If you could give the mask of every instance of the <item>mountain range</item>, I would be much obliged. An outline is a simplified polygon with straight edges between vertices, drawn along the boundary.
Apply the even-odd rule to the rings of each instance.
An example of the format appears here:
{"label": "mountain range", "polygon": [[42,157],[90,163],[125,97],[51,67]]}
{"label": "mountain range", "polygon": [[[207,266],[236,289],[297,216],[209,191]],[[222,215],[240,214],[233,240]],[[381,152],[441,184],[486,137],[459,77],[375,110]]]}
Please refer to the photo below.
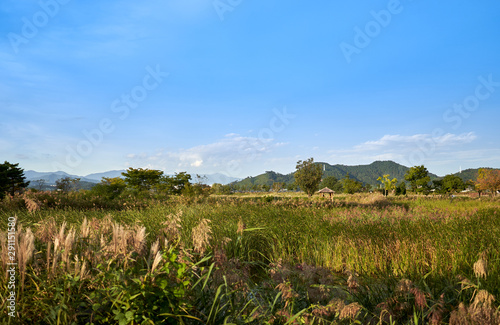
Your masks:
{"label": "mountain range", "polygon": [[[57,180],[67,177],[72,178],[80,178],[80,183],[83,182],[93,184],[99,183],[103,177],[109,178],[122,177],[122,172],[126,172],[126,170],[113,170],[99,173],[95,173],[84,176],[69,174],[63,171],[51,172],[39,172],[31,170],[26,170],[24,174],[27,180],[31,182],[30,186],[35,186],[34,181],[42,179],[45,181],[45,185],[49,186],[55,184]],[[200,182],[208,184],[219,183],[224,185],[241,180],[240,178],[230,177],[226,175],[218,173],[213,174],[200,175]],[[197,177],[193,175],[193,182],[197,181]]]}
{"label": "mountain range", "polygon": [[[404,176],[410,168],[392,161],[376,161],[370,164],[351,166],[338,164],[334,165],[324,162],[315,162],[323,167],[323,177],[333,176],[340,180],[348,173],[352,179],[359,181],[365,184],[378,185],[377,178],[385,174],[389,174],[391,179],[396,178],[399,180],[404,180]],[[294,172],[287,174],[282,174],[272,171],[267,171],[264,173],[256,176],[243,179],[231,177],[219,173],[204,175],[200,175],[200,180],[193,175],[193,182],[201,181],[201,183],[210,184],[219,183],[224,185],[229,184],[240,186],[266,185],[271,186],[276,182],[290,184],[294,182]],[[54,172],[39,172],[31,170],[24,171],[27,180],[31,181],[31,186],[35,187],[35,181],[41,179],[45,180],[45,186],[50,186],[55,184],[57,180],[65,177],[76,178],[80,178],[80,183],[86,184],[86,187],[90,187],[99,182],[104,177],[110,178],[117,177],[122,177],[121,173],[127,170],[113,170],[99,173],[95,173],[84,176],[72,175],[62,171]],[[460,177],[465,181],[472,180],[476,180],[478,169],[468,169],[454,174]],[[429,173],[431,180],[443,178],[435,174]]]}
{"label": "mountain range", "polygon": [[[333,176],[340,180],[345,177],[348,172],[350,178],[366,184],[377,185],[380,183],[377,178],[389,173],[391,179],[396,178],[399,180],[404,180],[404,176],[410,168],[392,161],[376,161],[370,164],[351,166],[337,164],[333,165],[323,162],[315,162],[323,167],[323,177]],[[234,182],[233,185],[246,187],[254,185],[266,185],[271,186],[276,182],[290,184],[294,182],[294,173],[282,174],[271,171],[269,171],[254,177],[248,177],[240,181]],[[468,169],[455,174],[465,181],[472,180],[476,180],[477,176],[477,169]],[[443,178],[435,174],[429,173],[431,180]]]}

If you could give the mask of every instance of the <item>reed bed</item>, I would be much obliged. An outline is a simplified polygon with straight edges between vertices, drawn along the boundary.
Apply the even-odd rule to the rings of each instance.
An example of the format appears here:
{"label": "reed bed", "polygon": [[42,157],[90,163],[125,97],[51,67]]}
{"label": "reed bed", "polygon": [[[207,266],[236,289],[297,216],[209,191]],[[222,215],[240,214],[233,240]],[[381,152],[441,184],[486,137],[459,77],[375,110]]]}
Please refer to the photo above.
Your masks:
{"label": "reed bed", "polygon": [[[500,318],[496,297],[500,297],[500,207],[497,200],[461,198],[455,200],[415,197],[399,199],[373,195],[335,196],[334,201],[281,196],[213,197],[202,199],[170,198],[166,201],[156,200],[121,209],[45,207],[30,197],[25,206],[0,212],[0,229],[6,229],[5,219],[17,217],[16,246],[18,250],[18,318],[31,323],[118,324],[199,324],[242,323],[297,324],[402,323],[499,324]],[[2,252],[2,275],[6,270],[6,233],[0,233]],[[7,292],[7,277],[1,276],[2,292]],[[5,306],[0,316],[7,320]]]}

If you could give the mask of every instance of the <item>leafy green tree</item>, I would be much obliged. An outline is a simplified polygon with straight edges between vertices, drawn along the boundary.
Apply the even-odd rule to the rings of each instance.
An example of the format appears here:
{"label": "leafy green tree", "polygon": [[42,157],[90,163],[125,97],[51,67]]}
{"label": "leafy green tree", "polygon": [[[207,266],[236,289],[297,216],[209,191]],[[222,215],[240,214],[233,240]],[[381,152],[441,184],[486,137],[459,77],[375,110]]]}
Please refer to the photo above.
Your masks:
{"label": "leafy green tree", "polygon": [[223,185],[219,183],[213,183],[211,187],[211,192],[214,194],[219,195],[223,194]]}
{"label": "leafy green tree", "polygon": [[405,180],[410,182],[411,190],[414,192],[419,193],[428,194],[430,190],[429,181],[430,183],[430,178],[428,174],[428,170],[422,165],[420,166],[416,166],[412,167],[406,172],[405,176]]}
{"label": "leafy green tree", "polygon": [[284,183],[280,182],[273,182],[272,189],[275,192],[280,192],[280,190],[284,188]]}
{"label": "leafy green tree", "polygon": [[[189,197],[206,197],[210,195],[211,187],[204,183],[208,181],[208,179],[206,176],[202,176],[198,174],[195,175],[195,183],[190,183],[191,176],[184,171],[181,176],[183,186],[181,190],[181,195]],[[189,175],[189,179],[187,176]],[[178,176],[179,174],[175,175]],[[187,183],[186,181],[187,178]]]}
{"label": "leafy green tree", "polygon": [[296,183],[294,182],[290,183],[289,183],[286,188],[287,188],[287,191],[296,191],[298,187]]}
{"label": "leafy green tree", "polygon": [[214,183],[212,186],[212,192],[217,195],[227,195],[231,194],[231,187],[228,185],[223,185],[218,183]]}
{"label": "leafy green tree", "polygon": [[65,193],[70,191],[71,185],[71,178],[69,177],[65,177],[63,178],[57,179],[55,183],[56,187],[56,189]]}
{"label": "leafy green tree", "polygon": [[189,197],[206,197],[210,195],[210,191],[211,189],[209,185],[198,183],[193,183],[195,184],[188,183],[183,187],[181,195]]}
{"label": "leafy green tree", "polygon": [[109,178],[103,177],[100,183],[96,184],[91,190],[91,193],[104,197],[108,199],[114,199],[120,195],[126,188],[126,184],[124,179],[117,177],[113,178]]}
{"label": "leafy green tree", "polygon": [[131,167],[127,171],[122,173],[125,178],[125,182],[128,187],[141,191],[147,191],[152,189],[159,185],[163,175],[163,171],[158,170],[144,169],[140,168],[136,169]]}
{"label": "leafy green tree", "polygon": [[384,187],[384,195],[387,196],[389,192],[390,191],[396,188],[397,180],[398,179],[394,178],[391,180],[389,178],[390,174],[386,174],[381,177],[380,176],[377,180],[381,182]]}
{"label": "leafy green tree", "polygon": [[343,188],[342,189],[342,184],[336,177],[332,176],[328,176],[323,178],[319,186],[320,188],[324,188],[326,187],[338,193],[342,192]]}
{"label": "leafy green tree", "polygon": [[345,177],[341,180],[343,187],[344,193],[351,194],[353,194],[360,191],[361,190],[363,186],[361,182],[351,179],[349,173],[347,173]]}
{"label": "leafy green tree", "polygon": [[179,194],[180,193],[181,193],[184,188],[185,187],[191,184],[190,182],[191,180],[191,175],[186,172],[179,172],[181,173],[176,173],[173,177],[173,183]]}
{"label": "leafy green tree", "polygon": [[294,175],[295,181],[298,186],[310,197],[317,191],[323,174],[322,167],[318,164],[314,164],[313,158],[309,158],[308,160],[304,161],[298,160],[296,167],[296,171]]}
{"label": "leafy green tree", "polygon": [[79,186],[80,178],[75,178],[66,177],[56,180],[56,188],[61,191],[65,193],[69,192],[70,191],[75,191],[79,189]]}
{"label": "leafy green tree", "polygon": [[437,179],[432,181],[432,186],[433,190],[437,193],[439,193],[443,194],[444,193],[443,188],[443,180],[441,179]]}
{"label": "leafy green tree", "polygon": [[40,191],[41,191],[45,188],[46,184],[46,180],[44,179],[40,179],[33,181],[34,184],[36,189]]}
{"label": "leafy green tree", "polygon": [[191,185],[191,175],[185,172],[181,172],[176,174],[173,176],[163,175],[160,180],[156,187],[158,190],[167,192],[168,194],[181,195],[185,187]]}
{"label": "leafy green tree", "polygon": [[464,182],[459,176],[450,174],[451,175],[446,175],[442,180],[442,191],[445,193],[454,193],[459,192],[465,189],[466,186]]}
{"label": "leafy green tree", "polygon": [[6,192],[13,196],[17,192],[21,191],[28,187],[29,183],[24,175],[24,170],[18,167],[20,164],[12,164],[6,161],[2,164],[0,164],[0,198],[4,197]]}
{"label": "leafy green tree", "polygon": [[361,190],[362,192],[366,192],[368,193],[372,191],[372,185],[367,183],[363,184],[363,186]]}
{"label": "leafy green tree", "polygon": [[396,187],[395,191],[395,195],[406,195],[406,191],[407,191],[406,187],[406,183],[403,181],[401,181]]}
{"label": "leafy green tree", "polygon": [[71,190],[76,191],[78,191],[80,188],[80,180],[82,179],[78,178],[74,178],[72,179],[71,180],[71,187],[70,185]]}

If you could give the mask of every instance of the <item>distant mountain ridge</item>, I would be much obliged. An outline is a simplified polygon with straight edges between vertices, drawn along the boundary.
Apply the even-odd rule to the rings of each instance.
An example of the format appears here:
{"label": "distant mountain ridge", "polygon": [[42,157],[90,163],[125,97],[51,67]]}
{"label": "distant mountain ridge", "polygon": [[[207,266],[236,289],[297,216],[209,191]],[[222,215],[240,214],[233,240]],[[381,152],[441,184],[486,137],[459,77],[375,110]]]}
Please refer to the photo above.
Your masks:
{"label": "distant mountain ridge", "polygon": [[99,182],[101,181],[103,177],[109,178],[122,177],[122,172],[126,172],[126,170],[114,170],[110,171],[90,174],[86,176],[85,177],[85,178],[93,180]]}
{"label": "distant mountain ridge", "polygon": [[[367,165],[359,165],[351,166],[338,164],[334,165],[324,162],[315,162],[321,165],[324,171],[324,177],[333,176],[340,180],[348,173],[351,178],[366,184],[379,185],[377,178],[385,174],[389,174],[391,178],[397,178],[399,181],[404,180],[404,176],[409,168],[405,166],[392,161],[376,161]],[[193,182],[201,181],[199,182],[211,185],[215,183],[225,184],[232,184],[240,186],[266,185],[271,186],[277,182],[288,184],[294,183],[294,172],[287,174],[282,174],[272,171],[268,171],[259,175],[242,179],[228,176],[220,173],[201,175],[198,181],[196,174],[191,174]],[[45,180],[47,186],[54,185],[57,180],[65,177],[76,178],[80,178],[81,182],[88,182],[90,185],[99,183],[103,177],[122,177],[121,173],[127,170],[115,170],[99,173],[94,173],[84,176],[73,175],[62,171],[54,172],[39,172],[31,170],[24,171],[27,181],[32,181],[31,186],[35,186],[34,181],[41,179]],[[476,180],[479,167],[475,169],[467,169],[455,174],[465,181],[472,180]],[[429,173],[431,180],[442,178],[442,177]]]}
{"label": "distant mountain ridge", "polygon": [[55,184],[57,180],[67,177],[74,178],[80,178],[80,180],[92,183],[96,183],[100,182],[90,178],[81,176],[69,174],[65,172],[61,171],[53,172],[39,172],[31,170],[23,171],[25,176],[28,181],[32,181],[41,179],[45,180],[48,185]]}
{"label": "distant mountain ridge", "polygon": [[[212,174],[200,175],[201,177],[201,183],[204,183],[210,185],[217,183],[224,185],[225,185],[242,180],[240,179],[242,178],[231,177],[221,173],[216,173]],[[196,181],[196,175],[190,175],[194,178],[193,179],[192,181]]]}
{"label": "distant mountain ridge", "polygon": [[[392,161],[376,161],[370,164],[350,166],[337,164],[333,165],[323,162],[315,162],[321,165],[324,171],[323,177],[333,176],[340,180],[345,177],[348,172],[350,177],[365,184],[378,185],[380,182],[376,179],[385,174],[389,174],[391,179],[396,177],[399,181],[404,180],[404,176],[410,168]],[[271,171],[268,171],[262,174],[252,177],[248,177],[238,182],[232,184],[239,186],[266,185],[271,186],[274,182],[279,182],[290,184],[294,182],[294,172],[285,175]],[[477,176],[477,169],[468,169],[458,173],[454,173],[465,181],[472,180],[476,180]],[[443,178],[435,174],[429,173],[431,180]]]}
{"label": "distant mountain ridge", "polygon": [[[103,177],[109,178],[122,177],[122,172],[126,172],[126,170],[115,170],[98,173],[94,173],[84,176],[69,174],[63,171],[51,172],[39,172],[31,170],[28,170],[23,172],[28,181],[33,181],[42,179],[46,181],[46,185],[54,185],[58,179],[67,177],[74,178],[80,178],[81,181],[96,184],[100,182]],[[227,184],[241,180],[240,178],[230,177],[220,173],[216,173],[214,174],[200,175],[200,181],[210,185],[214,183]],[[197,180],[195,175],[191,174],[193,183]]]}

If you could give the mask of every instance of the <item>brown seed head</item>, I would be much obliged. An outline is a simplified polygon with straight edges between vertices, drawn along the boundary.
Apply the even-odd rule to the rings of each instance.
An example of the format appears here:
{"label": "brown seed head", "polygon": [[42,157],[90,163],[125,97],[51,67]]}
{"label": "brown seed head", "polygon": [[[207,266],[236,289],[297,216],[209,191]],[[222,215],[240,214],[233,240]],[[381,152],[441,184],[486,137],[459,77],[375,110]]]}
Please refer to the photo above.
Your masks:
{"label": "brown seed head", "polygon": [[192,234],[192,238],[194,247],[194,251],[203,255],[208,247],[209,245],[209,240],[211,239],[211,235],[212,231],[209,225],[211,221],[207,219],[202,219],[199,225],[193,228]]}
{"label": "brown seed head", "polygon": [[362,308],[357,302],[356,302],[345,306],[341,311],[340,314],[340,319],[354,319]]}
{"label": "brown seed head", "polygon": [[474,273],[478,278],[485,278],[487,277],[488,269],[488,265],[486,260],[481,257],[478,261],[474,263],[473,267]]}

